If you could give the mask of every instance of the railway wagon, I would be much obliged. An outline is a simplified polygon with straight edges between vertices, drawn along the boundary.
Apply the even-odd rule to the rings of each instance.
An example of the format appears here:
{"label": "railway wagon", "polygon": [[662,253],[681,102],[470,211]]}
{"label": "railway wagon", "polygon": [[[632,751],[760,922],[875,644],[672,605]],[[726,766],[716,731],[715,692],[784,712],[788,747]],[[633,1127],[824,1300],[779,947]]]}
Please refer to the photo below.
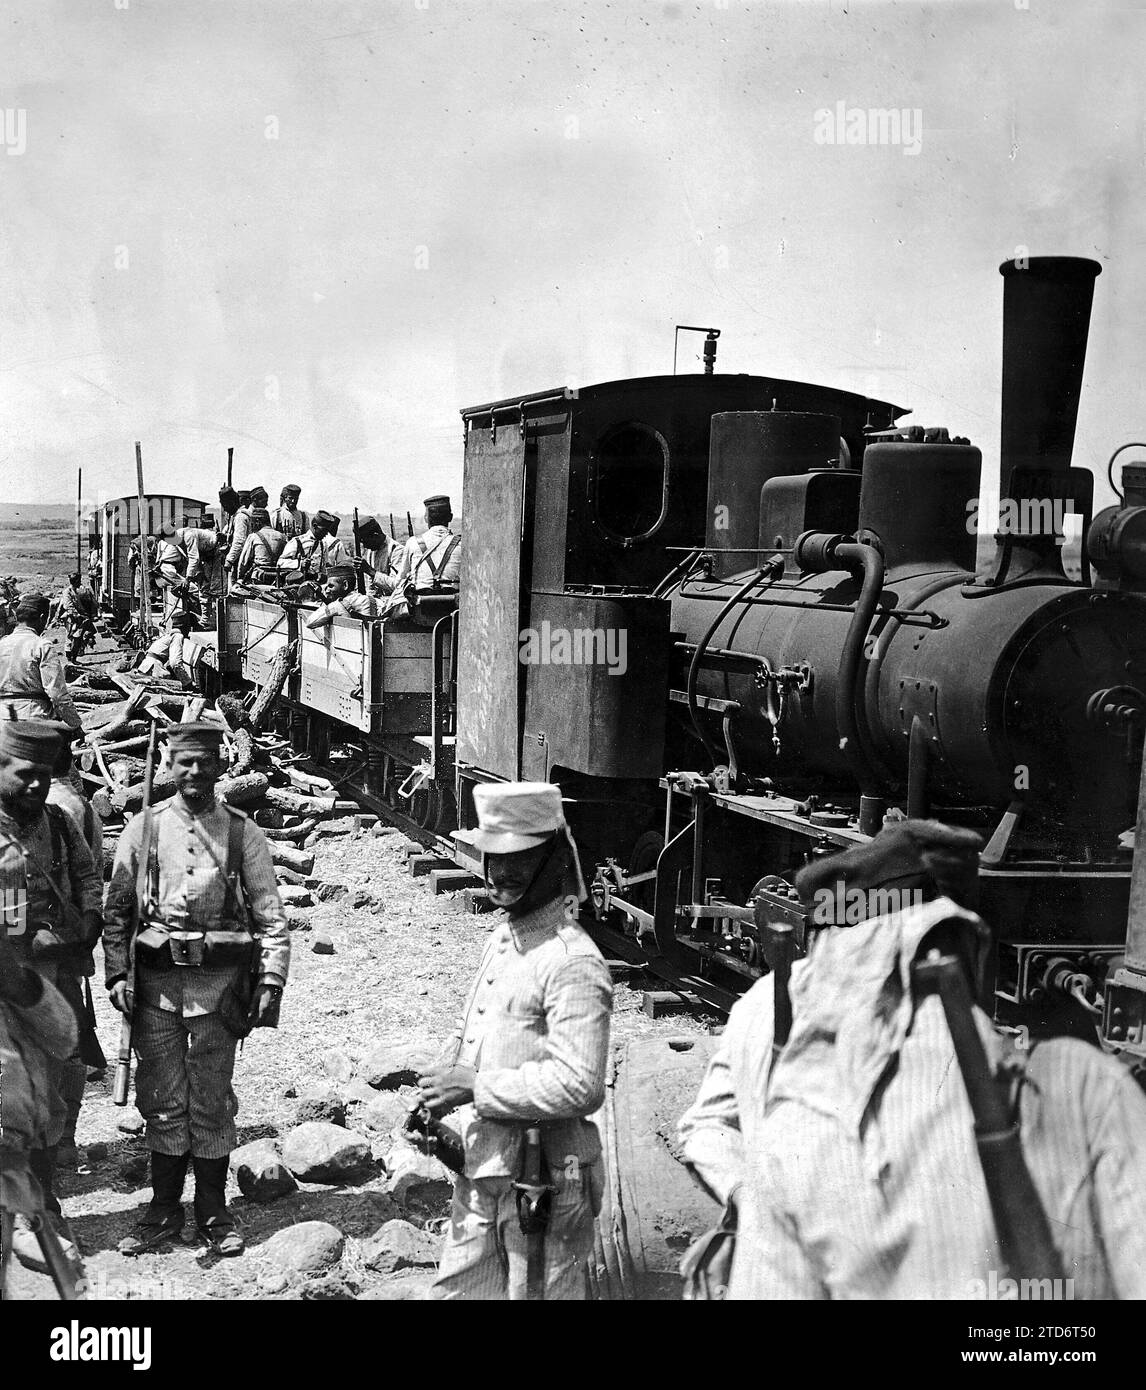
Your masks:
{"label": "railway wagon", "polygon": [[[139,497],[134,495],[103,502],[94,516],[101,549],[102,573],[98,598],[103,609],[110,612],[117,624],[124,622],[139,602],[133,590],[133,576],[129,563],[131,543],[141,535]],[[144,534],[155,536],[169,534],[179,527],[199,525],[210,504],[201,500],[173,494],[146,494],[143,499]]]}

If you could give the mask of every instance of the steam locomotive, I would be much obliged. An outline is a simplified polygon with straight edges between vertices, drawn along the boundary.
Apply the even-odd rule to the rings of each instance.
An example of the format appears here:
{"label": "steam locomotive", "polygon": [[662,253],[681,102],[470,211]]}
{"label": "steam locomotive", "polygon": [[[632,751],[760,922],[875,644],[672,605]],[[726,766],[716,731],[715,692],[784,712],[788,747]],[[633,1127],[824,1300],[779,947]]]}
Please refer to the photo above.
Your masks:
{"label": "steam locomotive", "polygon": [[[1146,691],[1146,464],[1124,468],[1125,501],[1094,517],[1092,474],[1070,465],[1097,264],[1072,258],[1037,258],[1004,264],[1001,476],[1006,522],[982,556],[973,520],[983,463],[978,447],[944,430],[901,426],[904,407],[804,382],[715,374],[643,378],[501,400],[465,410],[464,553],[458,601],[380,628],[337,620],[333,638],[314,637],[287,692],[297,731],[321,752],[333,737],[358,749],[360,793],[414,809],[418,825],[444,833],[474,824],[473,788],[480,781],[523,778],[559,782],[584,860],[595,867],[591,894],[598,928],[719,1005],[767,969],[767,923],[805,924],[791,881],[803,863],[874,835],[888,817],[932,815],[982,832],[982,912],[998,931],[993,984],[999,1021],[1035,1032],[1075,1032],[1141,1051],[1146,1035],[1146,945],[1130,905]],[[224,677],[252,680],[297,619],[253,598],[229,599],[218,661]],[[1065,518],[1086,536],[1078,577],[1063,570]],[[455,862],[479,870],[466,844],[453,841]]]}

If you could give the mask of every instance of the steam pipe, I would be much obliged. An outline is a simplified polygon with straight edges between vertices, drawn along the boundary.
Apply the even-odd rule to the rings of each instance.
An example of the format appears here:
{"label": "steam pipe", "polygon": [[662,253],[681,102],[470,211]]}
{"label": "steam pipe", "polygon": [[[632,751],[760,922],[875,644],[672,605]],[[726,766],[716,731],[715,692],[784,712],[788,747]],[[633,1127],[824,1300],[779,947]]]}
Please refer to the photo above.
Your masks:
{"label": "steam pipe", "polygon": [[714,768],[719,762],[719,754],[700,721],[696,690],[700,667],[707,649],[715,634],[727,616],[757,585],[773,582],[784,569],[784,562],[777,557],[752,575],[723,605],[695,649],[689,668],[686,690],[689,713],[694,727]]}

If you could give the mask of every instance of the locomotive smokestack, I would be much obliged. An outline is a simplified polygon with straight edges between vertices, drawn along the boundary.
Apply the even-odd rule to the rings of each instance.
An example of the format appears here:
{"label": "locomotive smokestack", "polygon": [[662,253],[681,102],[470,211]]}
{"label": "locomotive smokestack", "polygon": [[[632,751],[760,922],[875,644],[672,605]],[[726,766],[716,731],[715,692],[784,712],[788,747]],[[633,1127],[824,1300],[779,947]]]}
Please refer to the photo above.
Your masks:
{"label": "locomotive smokestack", "polygon": [[1038,257],[1023,261],[1007,261],[999,268],[1004,281],[1001,459],[1001,491],[1008,496],[1016,467],[1063,473],[1070,467],[1082,380],[1095,278],[1102,270],[1093,260],[1068,257]]}
{"label": "locomotive smokestack", "polygon": [[978,581],[996,585],[1040,568],[1062,578],[1062,522],[1066,511],[1088,511],[1093,481],[1071,473],[1071,463],[1095,280],[1102,268],[1092,260],[1068,257],[1039,257],[1006,262],[999,268],[1004,281],[1000,470],[1000,497],[1004,499],[996,554],[989,572]]}

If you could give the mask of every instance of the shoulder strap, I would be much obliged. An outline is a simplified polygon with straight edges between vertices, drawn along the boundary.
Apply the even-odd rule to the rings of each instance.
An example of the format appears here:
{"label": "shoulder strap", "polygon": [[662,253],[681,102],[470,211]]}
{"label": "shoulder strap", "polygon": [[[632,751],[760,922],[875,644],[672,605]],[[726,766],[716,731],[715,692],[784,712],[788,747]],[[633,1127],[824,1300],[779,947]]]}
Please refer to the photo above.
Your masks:
{"label": "shoulder strap", "polygon": [[58,805],[51,803],[46,803],[44,807],[48,822],[52,852],[52,870],[58,870],[64,862],[65,846],[64,838],[65,834],[62,821],[63,813]]}
{"label": "shoulder strap", "polygon": [[[94,810],[90,802],[85,797],[83,820],[83,831],[86,843],[90,846],[93,838],[94,828]],[[97,865],[98,868],[102,867]]]}
{"label": "shoulder strap", "polygon": [[460,540],[460,535],[451,534],[449,543],[438,564],[435,564],[432,553],[427,550],[418,562],[416,568],[424,563],[430,570],[436,587],[440,581],[441,575],[453,551]]}

